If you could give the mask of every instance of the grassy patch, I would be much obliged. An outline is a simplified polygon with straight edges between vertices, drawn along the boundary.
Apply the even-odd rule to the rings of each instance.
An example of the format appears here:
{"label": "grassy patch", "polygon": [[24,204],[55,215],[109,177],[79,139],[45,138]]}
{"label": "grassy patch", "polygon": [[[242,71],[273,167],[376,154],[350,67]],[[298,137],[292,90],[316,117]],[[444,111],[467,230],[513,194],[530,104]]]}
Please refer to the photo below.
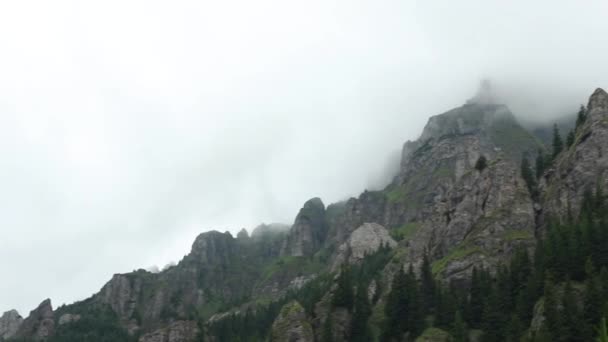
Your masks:
{"label": "grassy patch", "polygon": [[391,237],[397,241],[400,241],[410,237],[417,231],[420,225],[416,222],[410,222],[408,223],[403,225],[397,228],[391,230],[390,233]]}
{"label": "grassy patch", "polygon": [[529,240],[534,238],[533,234],[529,231],[525,230],[509,230],[511,231],[504,232],[503,237],[505,239],[508,241],[521,240]]}
{"label": "grassy patch", "polygon": [[446,342],[450,340],[450,334],[443,330],[435,327],[431,327],[424,330],[424,332],[417,338],[416,338],[415,342]]}
{"label": "grassy patch", "polygon": [[459,246],[452,250],[449,254],[442,258],[432,263],[432,270],[433,274],[437,275],[444,271],[446,267],[449,263],[453,261],[462,259],[472,254],[478,253],[482,253],[482,251],[479,247],[475,246]]}
{"label": "grassy patch", "polygon": [[323,268],[322,264],[309,258],[298,256],[285,256],[278,259],[266,267],[263,272],[262,279],[266,281],[273,277],[275,274],[282,273],[289,273],[310,274],[318,272]]}

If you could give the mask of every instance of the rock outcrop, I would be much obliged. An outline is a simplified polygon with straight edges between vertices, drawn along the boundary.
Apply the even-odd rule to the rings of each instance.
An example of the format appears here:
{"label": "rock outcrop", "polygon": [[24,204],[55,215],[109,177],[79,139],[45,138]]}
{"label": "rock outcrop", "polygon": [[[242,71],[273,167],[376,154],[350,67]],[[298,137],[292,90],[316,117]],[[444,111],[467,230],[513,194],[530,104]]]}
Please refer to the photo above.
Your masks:
{"label": "rock outcrop", "polygon": [[314,336],[312,327],[306,316],[304,308],[295,300],[284,305],[272,326],[271,335],[272,341],[299,342],[314,342]]}
{"label": "rock outcrop", "polygon": [[327,224],[325,214],[325,207],[320,198],[313,198],[305,203],[303,207],[298,214],[286,240],[282,253],[283,255],[298,256],[310,256],[316,252],[323,243],[327,230]]}
{"label": "rock outcrop", "polygon": [[139,338],[138,342],[191,342],[195,341],[199,333],[199,329],[196,322],[192,321],[177,321],[171,323],[169,326],[144,335]]}
{"label": "rock outcrop", "polygon": [[54,315],[50,299],[46,299],[35,309],[31,311],[29,315],[22,323],[15,335],[17,337],[24,337],[31,338],[37,341],[44,340],[53,334],[55,328]]}
{"label": "rock outcrop", "polygon": [[597,89],[591,96],[588,103],[585,122],[576,130],[575,140],[571,147],[563,151],[554,163],[554,167],[545,172],[540,185],[542,196],[541,200],[543,209],[542,222],[546,222],[550,218],[565,220],[569,214],[575,215],[579,213],[585,191],[595,192],[597,188],[604,189],[608,186],[608,95],[603,89]]}
{"label": "rock outcrop", "polygon": [[23,321],[23,319],[19,313],[15,310],[11,310],[4,313],[0,318],[0,339],[7,339],[14,336],[17,332],[19,328]]}
{"label": "rock outcrop", "polygon": [[349,238],[339,247],[337,255],[333,263],[332,270],[337,270],[338,266],[344,262],[353,263],[359,262],[366,256],[376,251],[383,245],[392,248],[396,247],[397,243],[390,235],[387,229],[376,223],[365,223],[353,231]]}

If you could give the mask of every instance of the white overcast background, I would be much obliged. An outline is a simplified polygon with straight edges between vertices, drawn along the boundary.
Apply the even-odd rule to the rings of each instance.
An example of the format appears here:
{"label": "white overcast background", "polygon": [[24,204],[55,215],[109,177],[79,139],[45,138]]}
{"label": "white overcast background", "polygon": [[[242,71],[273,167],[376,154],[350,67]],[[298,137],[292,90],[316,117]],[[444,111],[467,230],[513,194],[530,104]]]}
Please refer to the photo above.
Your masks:
{"label": "white overcast background", "polygon": [[113,274],[177,261],[188,252],[197,233],[213,229],[235,232],[244,227],[250,229],[262,222],[291,222],[304,201],[317,195],[327,203],[353,196],[367,188],[380,188],[388,179],[403,141],[417,137],[429,116],[461,104],[474,93],[480,79],[489,77],[510,96],[519,115],[529,118],[545,118],[575,111],[597,86],[608,87],[608,1],[556,0],[367,1],[289,0],[199,1],[3,1],[0,5],[0,312],[16,307],[24,315],[49,296],[55,306],[85,298],[97,291]]}

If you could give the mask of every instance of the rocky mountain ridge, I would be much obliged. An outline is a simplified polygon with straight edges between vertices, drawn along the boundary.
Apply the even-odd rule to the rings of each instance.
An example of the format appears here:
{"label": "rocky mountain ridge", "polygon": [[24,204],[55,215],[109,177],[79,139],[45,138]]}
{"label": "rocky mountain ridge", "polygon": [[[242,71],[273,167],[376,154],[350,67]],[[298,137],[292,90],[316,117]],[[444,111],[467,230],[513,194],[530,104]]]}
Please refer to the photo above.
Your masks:
{"label": "rocky mountain ridge", "polygon": [[[589,99],[587,120],[577,132],[575,144],[559,156],[553,167],[544,173],[540,186],[540,201],[532,197],[520,172],[521,157],[543,148],[537,140],[520,125],[506,106],[493,103],[486,97],[481,102],[471,101],[460,107],[430,118],[419,139],[404,143],[400,171],[383,191],[366,191],[357,198],[326,206],[318,197],[305,203],[290,227],[275,225],[257,227],[249,237],[245,231],[234,237],[230,233],[206,232],[197,237],[189,254],[175,266],[156,274],[141,270],[126,274],[117,274],[96,294],[84,301],[53,310],[49,301],[45,301],[22,322],[13,314],[0,318],[0,338],[23,337],[45,341],[61,326],[65,327],[98,310],[109,309],[118,329],[123,329],[143,342],[158,341],[194,341],[201,332],[198,323],[228,317],[221,313],[243,313],[261,303],[271,302],[302,286],[324,272],[338,272],[342,264],[358,264],[366,256],[384,246],[393,249],[392,260],[381,272],[387,281],[399,269],[421,265],[424,255],[429,257],[435,277],[458,286],[467,286],[474,266],[493,269],[509,258],[518,247],[534,248],[538,228],[551,217],[565,218],[569,211],[580,207],[584,190],[608,184],[608,157],[605,152],[608,141],[608,94],[599,88]],[[295,302],[284,307],[274,325],[279,340],[313,340],[322,328],[310,320],[306,310]],[[370,284],[369,291],[382,303],[389,288]],[[335,323],[346,328],[351,320],[347,313],[332,313]],[[317,310],[321,316],[328,314],[321,303]],[[332,301],[329,292],[322,302]]]}

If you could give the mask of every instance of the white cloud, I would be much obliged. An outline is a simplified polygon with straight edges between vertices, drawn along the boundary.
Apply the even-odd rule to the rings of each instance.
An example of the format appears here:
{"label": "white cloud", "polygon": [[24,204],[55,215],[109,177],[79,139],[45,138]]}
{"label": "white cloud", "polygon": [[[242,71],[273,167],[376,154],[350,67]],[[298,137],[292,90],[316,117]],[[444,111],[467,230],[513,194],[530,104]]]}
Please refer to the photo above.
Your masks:
{"label": "white cloud", "polygon": [[0,5],[0,261],[4,273],[0,288],[0,311],[15,307],[24,313],[48,296],[57,304],[83,298],[95,292],[112,274],[180,259],[198,233],[212,228],[234,231],[262,222],[291,221],[304,200],[318,195],[330,203],[381,183],[387,162],[405,140],[417,137],[427,117],[462,103],[473,93],[480,77],[492,77],[515,101],[518,110],[544,116],[578,107],[596,86],[608,86],[606,33],[608,5],[605,1],[514,1],[500,3],[476,0],[452,1],[236,1],[31,1],[5,2]]}

